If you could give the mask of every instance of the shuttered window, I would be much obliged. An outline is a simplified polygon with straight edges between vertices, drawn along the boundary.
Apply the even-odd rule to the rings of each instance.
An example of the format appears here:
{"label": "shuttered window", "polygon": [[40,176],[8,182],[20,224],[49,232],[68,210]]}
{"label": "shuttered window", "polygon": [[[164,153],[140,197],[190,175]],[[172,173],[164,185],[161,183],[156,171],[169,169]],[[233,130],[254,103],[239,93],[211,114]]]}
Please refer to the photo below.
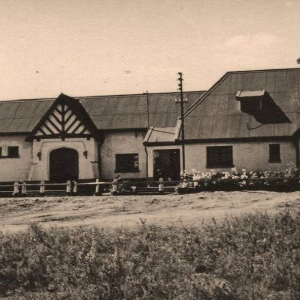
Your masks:
{"label": "shuttered window", "polygon": [[209,146],[211,147],[207,147],[207,168],[224,168],[233,167],[233,147],[231,146]]}
{"label": "shuttered window", "polygon": [[269,144],[269,163],[279,163],[281,162],[280,151],[280,144]]}

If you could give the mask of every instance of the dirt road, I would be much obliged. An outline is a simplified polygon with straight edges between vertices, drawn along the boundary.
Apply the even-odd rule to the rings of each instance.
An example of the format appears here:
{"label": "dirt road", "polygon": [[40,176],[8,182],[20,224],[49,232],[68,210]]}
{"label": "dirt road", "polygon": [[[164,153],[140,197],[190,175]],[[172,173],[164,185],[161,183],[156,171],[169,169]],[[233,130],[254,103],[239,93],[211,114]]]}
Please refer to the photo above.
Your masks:
{"label": "dirt road", "polygon": [[159,225],[175,224],[198,225],[205,221],[210,221],[214,218],[218,220],[233,216],[254,212],[267,212],[271,214],[284,209],[289,209],[296,213],[300,212],[300,192],[286,193],[267,192],[261,191],[259,192],[204,192],[196,194],[182,195],[125,196],[72,197],[19,198],[0,198],[0,231],[14,231],[24,229],[32,222],[39,222],[45,226],[89,226],[93,225],[106,228],[112,228],[120,226],[135,226],[142,219],[149,223],[155,223]]}

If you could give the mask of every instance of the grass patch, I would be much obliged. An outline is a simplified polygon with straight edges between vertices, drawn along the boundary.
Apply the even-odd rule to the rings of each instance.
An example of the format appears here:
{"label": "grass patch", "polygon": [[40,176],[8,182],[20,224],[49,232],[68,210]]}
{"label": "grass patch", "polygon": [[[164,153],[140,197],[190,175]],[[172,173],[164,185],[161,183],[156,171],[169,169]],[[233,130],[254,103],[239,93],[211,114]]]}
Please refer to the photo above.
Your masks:
{"label": "grass patch", "polygon": [[89,229],[83,228],[70,229],[66,228],[52,228],[46,231],[38,224],[32,224],[27,231],[13,234],[0,234],[0,296],[9,299],[70,299],[74,300],[95,299],[129,299],[170,299],[174,300],[213,299],[231,300],[240,299],[300,299],[300,219],[287,210],[274,216],[263,214],[252,214],[209,225],[204,225],[200,228],[180,226],[161,227],[143,222],[135,229],[117,229],[112,232],[94,228]]}

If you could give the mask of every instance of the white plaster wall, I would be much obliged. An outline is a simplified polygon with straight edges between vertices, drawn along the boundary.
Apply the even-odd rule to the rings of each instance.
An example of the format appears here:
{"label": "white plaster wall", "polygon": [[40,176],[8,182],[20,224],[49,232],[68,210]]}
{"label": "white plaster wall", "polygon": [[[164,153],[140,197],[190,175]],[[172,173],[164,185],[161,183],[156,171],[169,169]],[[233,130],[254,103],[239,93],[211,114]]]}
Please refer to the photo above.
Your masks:
{"label": "white plaster wall", "polygon": [[[86,179],[97,178],[99,177],[97,164],[98,164],[97,146],[95,140],[92,138],[89,140],[85,138],[70,138],[63,141],[60,139],[41,139],[40,141],[34,140],[33,145],[33,159],[34,171],[32,171],[32,176],[31,180],[49,180],[49,176],[50,162],[49,157],[52,150],[64,147],[70,148],[75,150],[78,152],[79,166],[79,179]],[[36,153],[41,152],[41,159],[40,161]],[[87,158],[83,155],[84,151],[88,152]]]}
{"label": "white plaster wall", "polygon": [[[269,169],[276,171],[286,169],[287,164],[292,163],[296,166],[296,149],[293,143],[285,141],[277,142],[262,142],[258,143],[254,142],[244,143],[224,143],[190,144],[186,145],[186,169],[189,173],[193,169],[204,171],[208,170],[206,167],[206,146],[233,146],[233,164],[238,170],[243,169],[258,171],[263,171]],[[281,163],[269,163],[269,145],[275,143],[280,144]],[[224,171],[229,169],[215,169],[218,171]]]}
{"label": "white plaster wall", "polygon": [[[146,156],[145,149],[143,145],[144,134],[140,132],[114,132],[105,134],[104,142],[101,146],[101,161],[100,165],[101,171],[101,179],[109,179],[113,178],[118,174],[123,178],[146,178]],[[116,161],[115,154],[128,154],[132,153],[138,153],[139,157],[139,168],[140,172],[128,173],[115,173]]]}
{"label": "white plaster wall", "polygon": [[28,180],[28,176],[29,174],[32,161],[32,142],[25,142],[26,136],[21,136],[15,135],[17,136],[11,136],[7,137],[3,136],[0,137],[0,147],[7,146],[19,146],[19,152],[20,158],[0,158],[0,181],[21,181]]}

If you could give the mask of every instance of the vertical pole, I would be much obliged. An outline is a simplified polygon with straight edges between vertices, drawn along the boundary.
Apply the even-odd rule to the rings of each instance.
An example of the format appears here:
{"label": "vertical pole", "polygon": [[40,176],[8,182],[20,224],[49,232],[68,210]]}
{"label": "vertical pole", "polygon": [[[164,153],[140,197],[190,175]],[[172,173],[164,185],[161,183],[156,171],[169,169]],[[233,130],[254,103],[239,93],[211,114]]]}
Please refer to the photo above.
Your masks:
{"label": "vertical pole", "polygon": [[19,184],[16,180],[16,182],[14,182],[14,185],[13,196],[18,196],[19,192]]}
{"label": "vertical pole", "polygon": [[42,197],[45,193],[45,181],[41,181],[40,190],[40,194]]}
{"label": "vertical pole", "polygon": [[73,195],[76,195],[78,190],[78,185],[76,180],[74,180],[73,185]]}
{"label": "vertical pole", "polygon": [[103,194],[98,190],[100,190],[99,183],[99,179],[96,179],[95,194],[97,196]]}
{"label": "vertical pole", "polygon": [[115,195],[118,193],[118,184],[116,179],[114,179],[112,183],[112,194]]}
{"label": "vertical pole", "polygon": [[184,122],[184,108],[183,91],[183,87],[182,83],[183,81],[182,74],[183,76],[182,72],[178,72],[179,76],[178,80],[179,80],[180,99],[181,111],[181,126],[182,144],[182,168],[183,174],[185,171],[185,139]]}
{"label": "vertical pole", "polygon": [[[149,108],[149,94],[147,90],[146,94],[146,98],[147,114],[147,129],[148,131],[150,127],[150,123]],[[147,147],[145,144],[146,160],[146,180],[148,180],[148,171],[149,167],[148,163],[149,165],[148,158],[149,158],[148,155]]]}
{"label": "vertical pole", "polygon": [[71,195],[71,180],[68,180],[67,182],[66,189],[66,193],[68,196]]}
{"label": "vertical pole", "polygon": [[159,186],[158,187],[159,193],[164,193],[164,180],[161,176],[159,179]]}
{"label": "vertical pole", "polygon": [[21,192],[23,196],[26,196],[27,191],[26,190],[26,182],[23,182],[22,185],[22,191]]}

